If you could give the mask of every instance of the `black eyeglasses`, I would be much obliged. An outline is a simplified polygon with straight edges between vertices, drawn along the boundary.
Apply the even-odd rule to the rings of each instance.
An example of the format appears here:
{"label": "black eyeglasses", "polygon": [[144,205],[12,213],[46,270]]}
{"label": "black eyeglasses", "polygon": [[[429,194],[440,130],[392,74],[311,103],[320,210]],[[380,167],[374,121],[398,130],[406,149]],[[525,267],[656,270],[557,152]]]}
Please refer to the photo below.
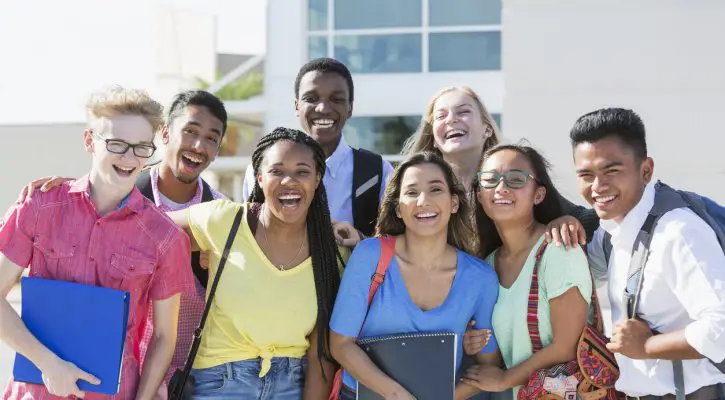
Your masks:
{"label": "black eyeglasses", "polygon": [[502,179],[507,187],[511,189],[519,189],[525,186],[529,179],[539,182],[535,177],[526,171],[518,170],[510,170],[504,173],[501,173],[497,171],[482,171],[478,173],[479,182],[482,187],[488,189],[492,189],[497,187]]}
{"label": "black eyeglasses", "polygon": [[117,154],[125,154],[129,148],[133,149],[133,154],[138,157],[145,158],[149,158],[156,152],[156,146],[152,144],[132,144],[120,139],[108,139],[104,138],[92,131],[91,134],[100,140],[105,141],[107,150],[112,153]]}

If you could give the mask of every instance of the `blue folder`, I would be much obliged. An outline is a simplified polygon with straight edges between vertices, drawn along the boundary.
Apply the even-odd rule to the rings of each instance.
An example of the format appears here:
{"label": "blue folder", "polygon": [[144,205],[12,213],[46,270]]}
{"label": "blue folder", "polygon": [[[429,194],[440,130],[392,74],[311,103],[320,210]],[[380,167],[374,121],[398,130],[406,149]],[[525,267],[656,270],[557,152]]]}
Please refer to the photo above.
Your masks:
{"label": "blue folder", "polygon": [[[21,318],[30,332],[42,343],[62,359],[71,363],[101,380],[101,385],[94,385],[82,380],[78,380],[78,388],[84,391],[113,395],[119,391],[121,370],[129,308],[130,293],[118,290],[75,283],[28,277],[23,277],[21,281]],[[19,382],[43,384],[41,373],[37,367],[21,354],[16,354],[13,372],[14,379]]]}

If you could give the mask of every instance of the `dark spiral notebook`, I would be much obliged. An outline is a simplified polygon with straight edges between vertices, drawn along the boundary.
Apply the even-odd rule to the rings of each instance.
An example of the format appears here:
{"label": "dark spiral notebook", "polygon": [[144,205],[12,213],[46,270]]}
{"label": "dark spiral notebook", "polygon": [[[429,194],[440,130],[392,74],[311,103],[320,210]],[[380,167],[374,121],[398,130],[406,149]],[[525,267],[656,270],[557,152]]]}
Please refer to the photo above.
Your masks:
{"label": "dark spiral notebook", "polygon": [[[359,345],[382,371],[401,385],[419,400],[450,400],[454,398],[455,385],[457,338],[456,333],[411,333],[359,340]],[[357,400],[384,400],[384,398],[358,382],[357,395]]]}

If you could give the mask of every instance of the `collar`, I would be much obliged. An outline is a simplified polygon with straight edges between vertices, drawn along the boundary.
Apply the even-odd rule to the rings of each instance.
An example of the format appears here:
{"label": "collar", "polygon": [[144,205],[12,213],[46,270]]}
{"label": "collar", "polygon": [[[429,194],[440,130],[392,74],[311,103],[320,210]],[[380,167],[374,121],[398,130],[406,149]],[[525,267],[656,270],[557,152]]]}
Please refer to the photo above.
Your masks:
{"label": "collar", "polygon": [[[131,192],[121,201],[117,210],[120,210],[126,206],[132,211],[136,213],[140,213],[144,205],[144,198],[135,185]],[[72,182],[70,185],[69,193],[78,193],[85,194],[90,201],[90,180],[88,174]]]}
{"label": "collar", "polygon": [[646,219],[649,212],[653,208],[655,197],[655,191],[653,183],[648,183],[639,202],[630,210],[624,218],[621,223],[617,223],[613,220],[601,220],[601,226],[604,230],[612,235],[612,241],[621,240],[628,237],[635,237]]}
{"label": "collar", "polygon": [[[152,190],[154,197],[154,202],[156,206],[162,206],[161,193],[158,188],[159,170],[161,164],[160,164],[153,167],[150,172]],[[195,194],[190,201],[184,204],[197,204],[201,203],[203,191],[202,179],[200,175],[197,180],[197,189]]]}
{"label": "collar", "polygon": [[326,172],[334,179],[342,164],[352,152],[352,148],[346,143],[344,136],[341,136],[340,140],[334,152],[326,159],[327,170]]}

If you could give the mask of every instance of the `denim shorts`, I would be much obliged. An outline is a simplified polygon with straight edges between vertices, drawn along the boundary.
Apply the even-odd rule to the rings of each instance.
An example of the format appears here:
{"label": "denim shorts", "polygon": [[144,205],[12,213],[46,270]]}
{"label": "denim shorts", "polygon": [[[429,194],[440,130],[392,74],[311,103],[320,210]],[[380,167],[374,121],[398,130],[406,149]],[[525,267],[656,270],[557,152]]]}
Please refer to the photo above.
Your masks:
{"label": "denim shorts", "polygon": [[195,369],[190,372],[197,383],[193,394],[193,400],[219,400],[224,399],[257,400],[302,400],[306,369],[305,359],[276,357],[272,359],[272,364],[270,369],[264,377],[260,378],[261,358],[228,363],[205,369]]}

